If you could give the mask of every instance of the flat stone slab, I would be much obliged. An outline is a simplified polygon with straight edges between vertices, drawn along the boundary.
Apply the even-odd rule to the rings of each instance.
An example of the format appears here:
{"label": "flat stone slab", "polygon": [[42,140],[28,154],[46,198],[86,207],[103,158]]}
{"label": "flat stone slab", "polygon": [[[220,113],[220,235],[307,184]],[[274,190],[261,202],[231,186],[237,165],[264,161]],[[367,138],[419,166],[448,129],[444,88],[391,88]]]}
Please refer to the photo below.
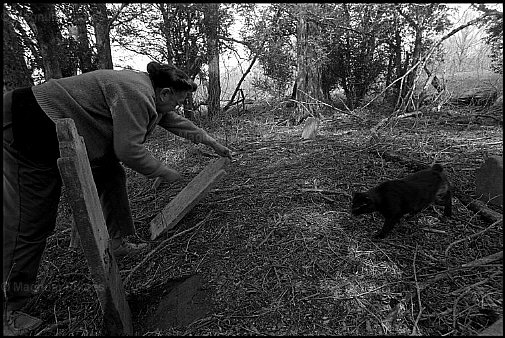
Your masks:
{"label": "flat stone slab", "polygon": [[153,285],[143,290],[128,296],[128,300],[132,310],[132,317],[134,321],[135,335],[143,335],[147,333],[162,332],[179,327],[186,327],[196,321],[209,315],[212,311],[211,298],[211,292],[203,287],[203,281],[199,274],[188,275],[173,279],[165,280],[161,284]]}
{"label": "flat stone slab", "polygon": [[202,289],[202,282],[199,275],[193,275],[174,287],[169,293],[160,300],[157,310],[152,318],[150,326],[160,330],[172,328],[172,327],[187,326],[197,320],[206,316],[210,310],[208,303],[208,295],[206,291]]}
{"label": "flat stone slab", "polygon": [[480,168],[476,170],[476,194],[479,199],[484,202],[503,207],[503,158],[498,156],[490,156],[485,161]]}

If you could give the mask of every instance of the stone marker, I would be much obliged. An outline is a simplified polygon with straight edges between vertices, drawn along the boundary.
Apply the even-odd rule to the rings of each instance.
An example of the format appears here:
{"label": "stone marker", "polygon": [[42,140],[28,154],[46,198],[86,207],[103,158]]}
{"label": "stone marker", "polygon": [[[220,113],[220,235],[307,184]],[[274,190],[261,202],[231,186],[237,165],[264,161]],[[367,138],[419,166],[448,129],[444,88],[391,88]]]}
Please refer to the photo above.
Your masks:
{"label": "stone marker", "polygon": [[491,204],[499,206],[503,206],[503,158],[498,156],[492,156],[487,158],[480,168],[476,172],[476,196],[485,203],[489,202]]}
{"label": "stone marker", "polygon": [[306,121],[302,134],[302,138],[305,140],[311,139],[315,139],[317,135],[318,125],[319,127],[319,121],[317,118],[313,117],[309,117]]}
{"label": "stone marker", "polygon": [[177,284],[169,291],[167,295],[162,296],[155,312],[152,316],[149,323],[151,330],[164,330],[176,327],[183,327],[187,326],[193,322],[204,317],[209,313],[211,308],[209,303],[210,295],[203,287],[203,281],[198,274],[192,276]]}

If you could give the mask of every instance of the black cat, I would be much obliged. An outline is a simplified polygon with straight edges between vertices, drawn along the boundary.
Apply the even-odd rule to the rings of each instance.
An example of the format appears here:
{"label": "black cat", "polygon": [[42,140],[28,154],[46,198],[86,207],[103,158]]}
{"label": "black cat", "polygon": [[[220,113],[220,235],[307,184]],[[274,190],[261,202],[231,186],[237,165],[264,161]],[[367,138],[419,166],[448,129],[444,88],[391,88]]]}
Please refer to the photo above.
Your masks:
{"label": "black cat", "polygon": [[371,189],[366,192],[358,192],[354,193],[352,201],[352,215],[358,215],[378,211],[385,219],[383,227],[373,238],[384,238],[400,220],[403,215],[410,214],[416,214],[434,202],[442,203],[444,206],[444,215],[448,217],[452,216],[452,197],[450,184],[441,165],[435,163],[431,168],[419,171],[402,179],[386,181]]}

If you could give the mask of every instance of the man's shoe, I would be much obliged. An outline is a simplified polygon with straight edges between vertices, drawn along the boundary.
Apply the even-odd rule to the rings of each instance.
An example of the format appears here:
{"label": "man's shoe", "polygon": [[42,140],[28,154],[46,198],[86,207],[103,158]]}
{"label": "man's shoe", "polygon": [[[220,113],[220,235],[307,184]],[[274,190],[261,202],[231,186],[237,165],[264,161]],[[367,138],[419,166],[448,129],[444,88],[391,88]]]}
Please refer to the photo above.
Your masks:
{"label": "man's shoe", "polygon": [[113,252],[116,257],[120,257],[131,254],[136,253],[144,249],[147,245],[147,243],[136,244],[132,243],[129,242],[124,239],[119,240],[113,239],[112,242],[112,246]]}
{"label": "man's shoe", "polygon": [[42,323],[41,319],[34,317],[20,311],[11,311],[7,310],[4,314],[3,329],[3,336],[19,336],[26,335],[32,331],[40,327]]}

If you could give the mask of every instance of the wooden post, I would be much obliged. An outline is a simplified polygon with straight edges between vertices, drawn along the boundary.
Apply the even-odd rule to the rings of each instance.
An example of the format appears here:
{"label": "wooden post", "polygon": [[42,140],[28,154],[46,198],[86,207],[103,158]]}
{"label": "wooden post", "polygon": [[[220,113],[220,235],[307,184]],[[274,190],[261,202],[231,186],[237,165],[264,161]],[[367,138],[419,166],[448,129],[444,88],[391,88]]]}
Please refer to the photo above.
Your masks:
{"label": "wooden post", "polygon": [[69,119],[56,120],[57,133],[60,146],[60,157],[57,162],[65,188],[67,188],[76,229],[79,235],[81,246],[88,263],[95,290],[99,299],[103,315],[105,335],[133,335],[130,309],[126,300],[123,286],[115,259],[110,246],[108,232],[93,178],[83,138],[79,136],[73,120]]}
{"label": "wooden post", "polygon": [[208,165],[160,212],[150,223],[151,239],[153,240],[163,232],[173,227],[209,192],[212,187],[225,173],[223,167],[231,161],[228,158],[222,157]]}
{"label": "wooden post", "polygon": [[69,248],[73,249],[77,249],[79,246],[79,242],[80,242],[77,228],[76,227],[74,219],[72,217],[71,231]]}

